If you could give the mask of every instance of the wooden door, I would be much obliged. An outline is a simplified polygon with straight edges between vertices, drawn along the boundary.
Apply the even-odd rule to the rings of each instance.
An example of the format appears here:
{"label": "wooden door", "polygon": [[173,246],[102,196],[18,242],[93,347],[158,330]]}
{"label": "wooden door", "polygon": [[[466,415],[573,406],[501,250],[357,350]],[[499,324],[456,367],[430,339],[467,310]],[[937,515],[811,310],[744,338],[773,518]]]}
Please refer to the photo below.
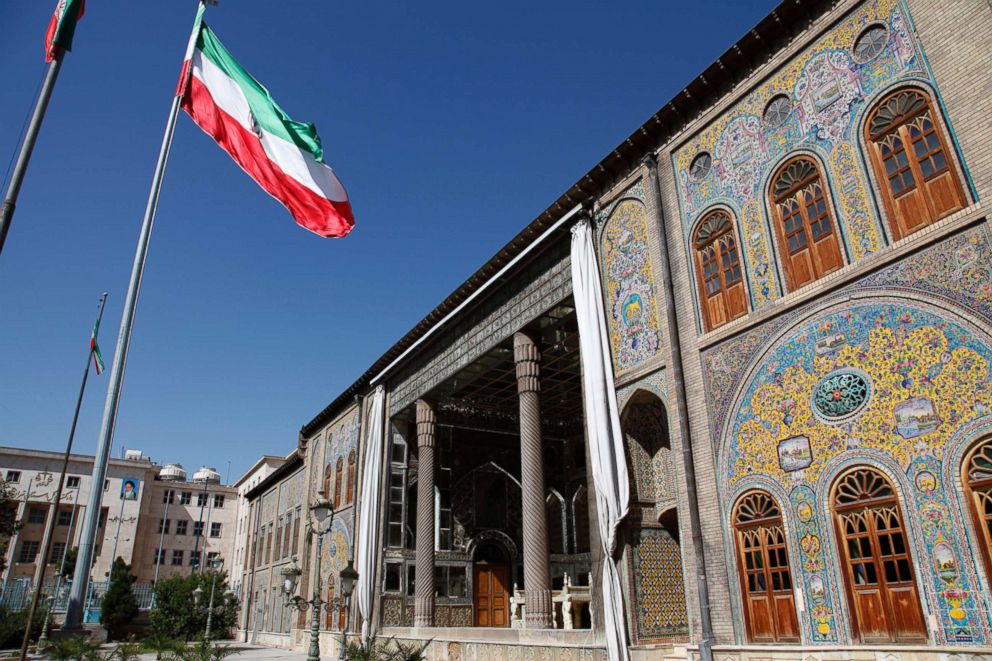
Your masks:
{"label": "wooden door", "polygon": [[[885,483],[872,494],[864,488],[860,498],[851,502],[835,504],[838,508],[836,516],[841,555],[844,568],[854,633],[864,643],[893,643],[926,642],[927,634],[917,589],[901,513],[890,485],[879,474],[869,470],[859,470],[849,475],[844,481],[858,480],[865,484],[872,480]],[[858,500],[870,502],[858,506]]]}
{"label": "wooden door", "polygon": [[880,103],[866,126],[869,141],[873,144],[872,159],[876,175],[883,184],[883,197],[895,239],[900,239],[963,208],[966,203],[963,189],[949,156],[946,142],[934,119],[929,98],[919,90],[908,89],[894,93]]}
{"label": "wooden door", "polygon": [[737,535],[738,559],[745,612],[745,621],[749,641],[759,643],[800,642],[800,635],[786,541],[786,536],[778,506],[768,494],[756,490],[744,496],[735,509],[735,524]]}
{"label": "wooden door", "polygon": [[475,626],[482,627],[508,627],[508,608],[509,604],[508,581],[508,568],[504,565],[476,564],[474,568],[474,588]]}
{"label": "wooden door", "polygon": [[845,264],[841,249],[838,230],[830,207],[828,191],[815,163],[809,159],[801,158],[786,165],[779,173],[773,184],[773,205],[777,216],[775,226],[788,287],[792,291],[841,268]]}

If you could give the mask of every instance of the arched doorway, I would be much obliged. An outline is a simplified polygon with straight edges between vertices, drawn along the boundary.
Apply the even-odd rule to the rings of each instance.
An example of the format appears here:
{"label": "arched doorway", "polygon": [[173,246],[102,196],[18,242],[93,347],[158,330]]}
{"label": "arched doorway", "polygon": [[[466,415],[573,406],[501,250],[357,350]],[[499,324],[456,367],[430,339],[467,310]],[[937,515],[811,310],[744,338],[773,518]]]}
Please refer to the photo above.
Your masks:
{"label": "arched doorway", "polygon": [[746,628],[749,642],[799,642],[800,638],[785,532],[780,507],[770,495],[762,491],[750,491],[737,502],[733,515]]}
{"label": "arched doorway", "polygon": [[505,549],[498,543],[491,541],[485,541],[478,546],[473,555],[473,572],[475,627],[507,627],[509,623],[510,573],[509,557]]}
{"label": "arched doorway", "polygon": [[864,643],[891,643],[926,642],[927,635],[913,571],[908,538],[894,488],[886,477],[874,469],[862,467],[850,470],[839,478],[834,488],[832,502],[840,553],[848,596],[853,636]]}
{"label": "arched doorway", "polygon": [[970,501],[971,511],[976,534],[980,541],[979,545],[985,565],[987,579],[992,585],[992,437],[977,445],[969,454],[963,465],[963,482]]}

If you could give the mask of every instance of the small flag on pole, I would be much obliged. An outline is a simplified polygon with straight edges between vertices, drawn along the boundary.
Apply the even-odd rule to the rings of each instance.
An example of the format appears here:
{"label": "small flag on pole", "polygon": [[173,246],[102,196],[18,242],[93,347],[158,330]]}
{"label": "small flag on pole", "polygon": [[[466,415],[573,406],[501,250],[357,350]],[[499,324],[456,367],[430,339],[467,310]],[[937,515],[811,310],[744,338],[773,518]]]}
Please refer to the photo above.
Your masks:
{"label": "small flag on pole", "polygon": [[201,22],[195,43],[184,64],[177,94],[182,97],[182,106],[198,126],[214,139],[256,183],[288,209],[298,224],[323,237],[342,237],[349,233],[355,222],[347,194],[334,172],[324,161],[321,142],[313,124],[292,120],[274,101],[267,90],[236,61],[207,26]]}
{"label": "small flag on pole", "polygon": [[90,347],[93,357],[95,370],[97,375],[101,374],[104,369],[104,363],[100,349],[97,340],[99,330],[100,320],[98,319],[95,324],[91,334]]}
{"label": "small flag on pole", "polygon": [[67,51],[71,51],[72,41],[77,21],[83,16],[85,0],[58,0],[57,4],[47,28],[45,43],[46,62],[52,62],[55,58],[57,48]]}

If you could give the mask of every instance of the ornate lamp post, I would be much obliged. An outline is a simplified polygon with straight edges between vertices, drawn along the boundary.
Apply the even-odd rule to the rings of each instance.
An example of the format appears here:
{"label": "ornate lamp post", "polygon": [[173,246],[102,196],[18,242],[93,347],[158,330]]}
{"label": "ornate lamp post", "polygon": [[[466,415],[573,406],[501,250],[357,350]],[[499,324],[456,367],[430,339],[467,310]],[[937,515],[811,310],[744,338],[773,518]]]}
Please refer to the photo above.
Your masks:
{"label": "ornate lamp post", "polygon": [[298,595],[291,596],[296,590],[299,577],[302,572],[294,560],[279,572],[284,578],[284,590],[287,605],[301,612],[311,608],[310,644],[308,651],[307,661],[319,661],[319,621],[321,609],[326,602],[321,599],[321,560],[323,537],[330,530],[334,513],[332,504],[327,500],[322,491],[318,491],[316,500],[309,506],[309,514],[306,525],[309,533],[317,537],[316,556],[316,568],[313,594],[310,602]]}
{"label": "ornate lamp post", "polygon": [[[209,561],[210,568],[213,572],[211,579],[211,587],[207,612],[207,617],[204,636],[204,641],[209,642],[211,634],[212,615],[214,609],[213,605],[216,583],[216,579],[220,569],[223,564],[223,558],[219,557]],[[194,603],[199,604],[204,593],[202,586],[198,586],[193,592],[194,599]]]}
{"label": "ornate lamp post", "polygon": [[342,628],[339,655],[339,660],[346,659],[347,632],[349,624],[348,621],[350,614],[350,599],[359,575],[352,565],[352,561],[349,559],[347,566],[340,572],[339,576],[341,583],[341,590],[345,612],[345,626]]}

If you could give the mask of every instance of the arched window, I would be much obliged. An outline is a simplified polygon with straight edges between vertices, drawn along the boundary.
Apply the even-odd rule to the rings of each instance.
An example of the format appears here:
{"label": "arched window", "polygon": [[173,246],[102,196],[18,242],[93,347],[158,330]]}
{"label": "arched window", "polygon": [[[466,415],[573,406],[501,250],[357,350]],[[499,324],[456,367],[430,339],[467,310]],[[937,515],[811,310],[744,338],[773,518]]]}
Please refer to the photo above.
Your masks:
{"label": "arched window", "polygon": [[347,481],[346,496],[345,504],[350,504],[353,502],[354,492],[354,486],[356,475],[356,453],[353,448],[348,455]]}
{"label": "arched window", "polygon": [[566,526],[565,505],[563,497],[554,489],[549,489],[545,501],[546,518],[548,533],[548,542],[549,552],[554,554],[561,553],[568,553],[566,533]]}
{"label": "arched window", "polygon": [[986,570],[986,578],[992,585],[992,439],[986,439],[971,452],[964,463],[963,480],[970,502],[974,525],[979,538]]}
{"label": "arched window", "polygon": [[780,508],[770,495],[761,491],[752,491],[739,498],[733,515],[746,628],[749,640],[756,643],[799,642],[800,636],[784,527]]}
{"label": "arched window", "polygon": [[913,572],[911,555],[902,515],[893,486],[885,476],[871,468],[856,468],[839,477],[833,492],[833,505],[841,562],[844,572],[854,637],[864,643],[894,643],[926,641],[927,636]]}
{"label": "arched window", "polygon": [[946,142],[934,117],[930,100],[926,94],[916,89],[903,89],[884,98],[869,117],[865,130],[873,165],[895,238],[900,239],[964,207],[965,199],[960,182],[950,160]]}
{"label": "arched window", "polygon": [[341,504],[342,481],[343,475],[343,457],[339,457],[336,464],[335,475],[334,493],[333,504],[335,509],[339,508]]}
{"label": "arched window", "polygon": [[774,212],[774,224],[779,246],[779,251],[789,290],[793,291],[838,269],[844,265],[836,223],[833,217],[826,183],[813,159],[801,156],[786,163],[776,172],[771,185],[771,202]]}
{"label": "arched window", "polygon": [[323,494],[325,498],[329,498],[331,493],[331,484],[332,470],[330,464],[325,465],[323,485]]}
{"label": "arched window", "polygon": [[701,222],[693,237],[693,243],[700,299],[707,331],[711,330],[746,314],[748,308],[744,287],[739,249],[731,217],[726,211],[716,210],[707,215]]}

